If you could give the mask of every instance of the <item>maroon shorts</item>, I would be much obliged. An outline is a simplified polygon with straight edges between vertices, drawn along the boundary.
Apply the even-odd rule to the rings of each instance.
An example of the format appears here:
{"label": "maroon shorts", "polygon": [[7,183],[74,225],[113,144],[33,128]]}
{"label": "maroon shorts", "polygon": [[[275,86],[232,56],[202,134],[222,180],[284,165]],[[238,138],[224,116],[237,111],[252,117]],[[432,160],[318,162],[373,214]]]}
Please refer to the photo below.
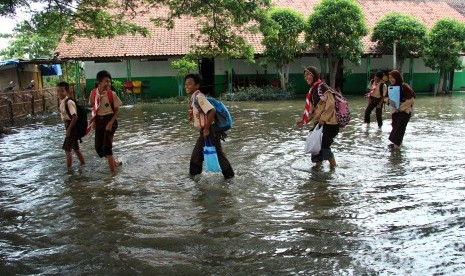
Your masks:
{"label": "maroon shorts", "polygon": [[[65,139],[63,143],[62,149],[66,151],[77,150],[79,150],[79,144],[78,139],[79,141],[78,135],[78,131],[76,125],[75,125],[73,129],[72,128],[71,133],[69,137],[65,137]],[[65,129],[68,129],[69,125],[71,121],[65,121]]]}
{"label": "maroon shorts", "polygon": [[118,126],[117,120],[114,121],[113,126],[111,131],[106,131],[106,127],[108,123],[112,118],[113,114],[102,116],[96,116],[95,125],[95,149],[98,154],[101,158],[106,156],[113,155],[112,149],[113,139],[115,132]]}

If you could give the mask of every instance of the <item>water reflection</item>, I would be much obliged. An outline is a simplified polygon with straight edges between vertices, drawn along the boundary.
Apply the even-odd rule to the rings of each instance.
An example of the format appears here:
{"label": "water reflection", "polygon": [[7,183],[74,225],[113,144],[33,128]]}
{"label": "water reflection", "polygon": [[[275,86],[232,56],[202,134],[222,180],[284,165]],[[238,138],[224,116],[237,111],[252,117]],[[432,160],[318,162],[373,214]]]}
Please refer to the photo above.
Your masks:
{"label": "water reflection", "polygon": [[192,179],[188,174],[189,159],[197,134],[188,123],[186,106],[146,104],[122,108],[119,129],[115,136],[115,154],[125,163],[115,175],[110,175],[104,162],[94,154],[92,137],[81,144],[87,164],[67,172],[61,147],[64,129],[55,117],[47,117],[16,129],[18,133],[0,138],[0,274],[96,274],[115,275],[128,274],[171,275],[354,275],[403,274],[423,275],[426,270],[432,274],[463,275],[465,269],[463,241],[465,212],[464,149],[465,133],[460,127],[465,119],[465,95],[451,98],[420,97],[406,134],[402,150],[395,153],[387,150],[390,121],[388,114],[384,114],[384,126],[379,130],[375,124],[367,128],[363,124],[363,113],[366,103],[362,98],[351,98],[352,122],[340,132],[333,145],[338,167],[332,171],[326,164],[318,169],[312,168],[310,157],[302,153],[307,130],[293,128],[302,108],[303,101],[230,103],[235,125],[223,146],[236,172],[235,179],[225,181],[221,175],[207,174]]}

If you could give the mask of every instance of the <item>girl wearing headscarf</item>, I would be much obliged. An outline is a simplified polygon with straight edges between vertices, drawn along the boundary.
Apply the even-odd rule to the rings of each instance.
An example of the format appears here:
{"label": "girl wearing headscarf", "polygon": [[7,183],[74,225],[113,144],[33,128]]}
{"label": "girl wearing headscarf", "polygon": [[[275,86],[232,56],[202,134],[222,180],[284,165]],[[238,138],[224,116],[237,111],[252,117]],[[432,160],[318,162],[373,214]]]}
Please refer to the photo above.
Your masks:
{"label": "girl wearing headscarf", "polygon": [[312,119],[315,127],[319,123],[323,128],[323,133],[321,150],[317,155],[312,154],[311,159],[313,163],[316,163],[316,166],[320,166],[324,160],[328,160],[331,168],[336,167],[336,161],[330,147],[333,142],[335,137],[339,132],[339,126],[337,121],[335,105],[335,97],[328,85],[321,81],[318,70],[315,67],[311,66],[304,69],[304,78],[310,86],[310,89],[307,95],[305,108],[303,116],[296,123],[297,126],[301,127],[306,124]]}
{"label": "girl wearing headscarf", "polygon": [[396,109],[395,104],[392,100],[389,100],[389,105],[393,108],[391,109],[392,123],[392,130],[388,139],[393,143],[389,145],[389,149],[399,149],[402,143],[408,122],[409,122],[413,108],[414,101],[416,97],[415,93],[411,87],[406,83],[403,80],[401,73],[396,70],[394,70],[389,73],[389,81],[392,86],[400,86],[400,105],[398,109]]}

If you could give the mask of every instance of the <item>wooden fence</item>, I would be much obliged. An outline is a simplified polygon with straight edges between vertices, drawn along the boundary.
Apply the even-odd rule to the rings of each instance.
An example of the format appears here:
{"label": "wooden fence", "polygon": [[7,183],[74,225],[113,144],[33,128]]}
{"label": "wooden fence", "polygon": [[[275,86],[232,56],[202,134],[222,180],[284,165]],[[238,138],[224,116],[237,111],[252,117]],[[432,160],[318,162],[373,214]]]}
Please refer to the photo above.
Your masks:
{"label": "wooden fence", "polygon": [[0,92],[0,122],[5,122],[9,121],[12,123],[17,119],[30,115],[34,115],[50,111],[58,107],[58,100],[55,87],[51,88],[36,90],[21,91],[7,92]]}

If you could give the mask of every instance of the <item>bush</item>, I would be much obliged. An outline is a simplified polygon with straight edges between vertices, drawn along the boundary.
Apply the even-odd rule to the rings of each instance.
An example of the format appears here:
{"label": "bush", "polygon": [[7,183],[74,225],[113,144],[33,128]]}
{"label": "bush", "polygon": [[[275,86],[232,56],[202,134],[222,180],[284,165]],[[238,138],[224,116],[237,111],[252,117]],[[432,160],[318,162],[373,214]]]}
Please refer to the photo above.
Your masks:
{"label": "bush", "polygon": [[260,87],[254,86],[247,87],[241,87],[237,89],[231,94],[224,94],[223,97],[227,100],[246,101],[253,100],[257,101],[274,100],[289,99],[293,97],[294,93],[291,89],[290,91],[284,92],[271,86]]}
{"label": "bush", "polygon": [[188,96],[179,96],[167,98],[160,98],[155,100],[155,102],[157,102],[161,104],[188,104],[190,100],[190,95]]}

